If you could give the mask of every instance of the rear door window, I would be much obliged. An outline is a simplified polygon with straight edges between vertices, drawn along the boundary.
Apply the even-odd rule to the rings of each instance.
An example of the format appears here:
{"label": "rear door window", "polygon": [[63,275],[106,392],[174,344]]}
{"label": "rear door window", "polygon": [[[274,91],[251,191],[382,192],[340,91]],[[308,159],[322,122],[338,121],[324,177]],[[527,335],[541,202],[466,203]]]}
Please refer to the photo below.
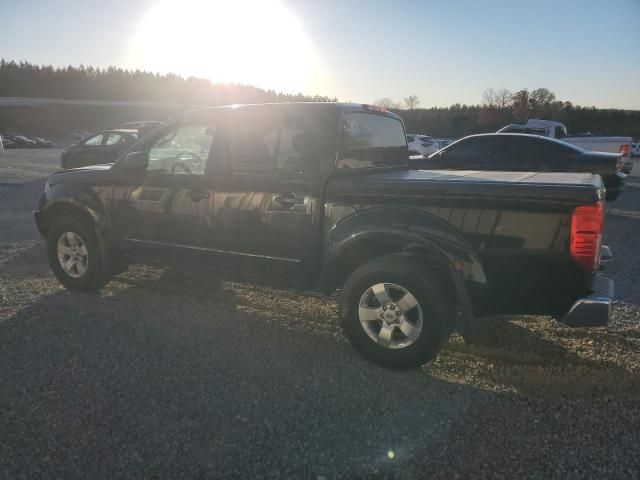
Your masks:
{"label": "rear door window", "polygon": [[274,174],[278,172],[283,175],[297,175],[303,173],[316,174],[329,168],[335,160],[335,119],[330,118],[330,110],[317,108],[312,111],[301,106],[292,106],[246,107],[235,113],[234,127],[231,137],[231,171],[236,174]]}
{"label": "rear door window", "polygon": [[337,165],[338,169],[372,168],[407,164],[408,159],[408,151],[404,129],[400,121],[391,117],[369,113],[347,113],[343,117],[341,151]]}

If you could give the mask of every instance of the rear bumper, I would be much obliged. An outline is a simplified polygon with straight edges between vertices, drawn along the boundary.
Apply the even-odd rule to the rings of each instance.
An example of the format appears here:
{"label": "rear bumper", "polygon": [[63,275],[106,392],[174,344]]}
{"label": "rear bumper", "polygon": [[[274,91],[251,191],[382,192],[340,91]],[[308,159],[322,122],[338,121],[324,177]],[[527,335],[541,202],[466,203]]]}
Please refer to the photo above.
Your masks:
{"label": "rear bumper", "polygon": [[593,292],[588,296],[579,299],[575,302],[566,315],[562,318],[561,322],[571,327],[587,327],[604,326],[608,324],[612,309],[614,290],[614,281],[601,273],[595,273],[592,288]]}

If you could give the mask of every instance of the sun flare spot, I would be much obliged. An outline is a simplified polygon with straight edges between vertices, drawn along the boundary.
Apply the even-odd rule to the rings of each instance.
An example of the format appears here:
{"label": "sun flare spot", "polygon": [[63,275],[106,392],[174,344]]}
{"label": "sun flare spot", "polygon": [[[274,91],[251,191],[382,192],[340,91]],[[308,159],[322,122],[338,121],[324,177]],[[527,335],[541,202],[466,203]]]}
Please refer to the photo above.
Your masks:
{"label": "sun flare spot", "polygon": [[152,6],[144,17],[132,41],[128,62],[131,67],[165,73],[173,72],[185,76],[194,76],[208,78],[215,82],[240,83],[289,93],[306,92],[317,92],[322,89],[320,61],[297,17],[279,0],[161,0]]}

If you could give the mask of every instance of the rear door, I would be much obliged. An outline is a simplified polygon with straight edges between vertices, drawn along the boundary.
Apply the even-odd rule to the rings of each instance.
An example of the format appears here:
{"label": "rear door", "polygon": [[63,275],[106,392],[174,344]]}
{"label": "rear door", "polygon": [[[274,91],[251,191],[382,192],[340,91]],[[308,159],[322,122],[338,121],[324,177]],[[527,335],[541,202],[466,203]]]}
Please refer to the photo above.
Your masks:
{"label": "rear door", "polygon": [[318,244],[321,239],[321,214],[320,204],[322,172],[335,157],[335,141],[328,141],[323,132],[325,128],[335,127],[336,123],[321,122],[319,117],[305,113],[304,107],[255,106],[241,108],[234,112],[230,138],[230,155],[229,170],[226,174],[215,177],[215,197],[209,219],[214,226],[211,246],[223,256],[224,269],[242,275],[254,275],[299,283],[306,278],[305,273],[317,267]]}

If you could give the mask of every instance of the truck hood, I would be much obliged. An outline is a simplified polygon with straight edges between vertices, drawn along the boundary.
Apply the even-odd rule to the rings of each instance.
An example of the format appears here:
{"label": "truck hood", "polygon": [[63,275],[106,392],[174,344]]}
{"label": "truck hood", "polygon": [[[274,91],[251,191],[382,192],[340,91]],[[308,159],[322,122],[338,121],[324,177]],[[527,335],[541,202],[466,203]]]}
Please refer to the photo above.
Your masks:
{"label": "truck hood", "polygon": [[600,177],[589,173],[533,172],[418,170],[394,170],[390,171],[339,175],[331,180],[328,187],[328,196],[331,201],[366,199],[362,204],[382,196],[388,201],[391,196],[404,202],[419,203],[427,197],[431,204],[436,198],[463,199],[467,202],[488,200],[509,199],[524,202],[534,202],[547,201],[555,203],[583,204],[594,203],[604,197],[604,187]]}
{"label": "truck hood", "polygon": [[48,179],[48,184],[51,186],[64,182],[71,181],[87,181],[107,179],[112,178],[114,175],[111,170],[114,164],[104,164],[59,171],[53,174]]}

